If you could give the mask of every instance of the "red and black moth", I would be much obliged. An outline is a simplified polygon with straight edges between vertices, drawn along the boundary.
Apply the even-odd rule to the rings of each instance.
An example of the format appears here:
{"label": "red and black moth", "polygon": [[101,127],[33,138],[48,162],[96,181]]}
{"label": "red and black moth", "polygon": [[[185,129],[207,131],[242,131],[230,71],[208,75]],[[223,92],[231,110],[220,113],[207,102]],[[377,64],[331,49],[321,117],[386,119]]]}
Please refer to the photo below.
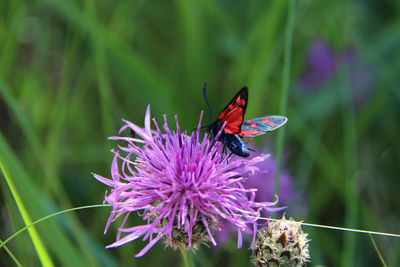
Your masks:
{"label": "red and black moth", "polygon": [[207,129],[214,138],[221,129],[225,122],[225,126],[220,135],[218,140],[222,142],[232,153],[242,157],[248,157],[250,154],[249,150],[241,138],[246,137],[252,137],[264,134],[268,132],[276,129],[283,125],[287,122],[287,118],[283,116],[266,116],[248,120],[244,120],[244,115],[247,107],[248,99],[248,87],[243,87],[233,98],[230,102],[219,114],[216,120],[207,127]]}

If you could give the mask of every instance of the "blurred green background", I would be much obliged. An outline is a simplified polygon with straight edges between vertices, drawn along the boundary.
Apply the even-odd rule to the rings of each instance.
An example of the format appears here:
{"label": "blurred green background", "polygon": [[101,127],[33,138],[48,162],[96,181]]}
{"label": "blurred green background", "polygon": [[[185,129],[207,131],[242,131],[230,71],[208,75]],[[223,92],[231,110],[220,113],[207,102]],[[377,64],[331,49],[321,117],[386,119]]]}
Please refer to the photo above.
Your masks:
{"label": "blurred green background", "polygon": [[[109,150],[117,144],[105,138],[117,133],[123,117],[142,126],[146,106],[150,103],[153,115],[159,120],[165,112],[172,123],[174,114],[178,114],[182,128],[193,129],[197,124],[200,110],[207,110],[202,94],[203,81],[207,80],[209,101],[215,113],[221,110],[243,85],[249,86],[249,102],[246,118],[276,114],[288,116],[290,122],[285,126],[284,147],[285,168],[291,171],[297,190],[303,194],[305,206],[297,220],[315,223],[395,233],[400,233],[399,191],[400,151],[399,129],[400,99],[400,1],[345,1],[296,1],[293,10],[295,14],[290,71],[287,111],[281,114],[284,47],[289,1],[280,0],[268,1],[185,0],[169,1],[50,0],[32,1],[0,1],[0,162],[31,219],[36,220],[54,212],[74,207],[101,203],[107,188],[92,177],[91,171],[108,176],[112,155]],[[108,250],[103,249],[115,239],[115,223],[105,237],[102,233],[111,208],[96,208],[60,215],[37,225],[38,236],[56,266],[172,266],[181,261],[180,254],[159,244],[139,260],[132,257],[146,244],[139,240],[121,247]],[[380,266],[380,261],[368,235],[305,227],[311,238],[311,266]],[[251,266],[246,248],[237,251],[234,237],[230,243],[218,248],[203,247],[194,257],[198,266]],[[25,225],[5,177],[2,171],[0,204],[1,209],[0,238],[4,240]],[[28,232],[24,232],[6,245],[24,266],[37,266],[41,264]],[[388,266],[400,266],[400,238],[375,236],[375,241]],[[268,151],[275,155],[276,132],[255,139],[254,146],[268,142]],[[1,266],[16,265],[3,248],[0,257]],[[205,124],[210,119],[205,112]]]}

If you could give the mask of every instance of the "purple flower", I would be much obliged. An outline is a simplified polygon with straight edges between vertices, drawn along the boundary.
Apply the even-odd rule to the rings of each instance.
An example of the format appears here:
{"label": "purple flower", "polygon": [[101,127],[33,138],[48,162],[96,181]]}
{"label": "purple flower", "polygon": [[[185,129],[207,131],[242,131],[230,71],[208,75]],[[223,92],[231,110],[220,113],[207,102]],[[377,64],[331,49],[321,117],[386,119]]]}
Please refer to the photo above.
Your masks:
{"label": "purple flower", "polygon": [[[274,194],[275,180],[275,176],[277,168],[277,163],[276,158],[271,156],[264,161],[259,163],[256,166],[261,170],[258,174],[251,177],[244,183],[247,186],[258,189],[256,199],[258,201],[265,201],[265,199],[272,197]],[[279,187],[280,205],[287,205],[294,196],[296,192],[295,191],[294,186],[290,172],[286,169],[282,168],[280,173],[279,182]],[[266,212],[261,215],[266,216],[271,215]]]}
{"label": "purple flower", "polygon": [[362,60],[360,55],[355,49],[351,47],[347,47],[339,56],[341,60],[347,68],[349,73],[350,83],[356,106],[360,106],[362,104],[366,102],[372,97],[373,93],[373,82],[375,78],[375,73],[372,67],[368,64]]}
{"label": "purple flower", "polygon": [[[131,122],[123,120],[126,124],[121,128],[120,133],[129,127],[141,138],[119,137],[110,137],[109,139],[126,141],[127,147],[118,146],[121,151],[111,151],[115,154],[111,169],[111,180],[94,173],[96,179],[112,188],[110,193],[106,192],[105,201],[111,205],[113,209],[106,225],[105,232],[116,219],[123,216],[124,218],[118,230],[116,241],[106,248],[116,247],[132,241],[141,237],[149,242],[135,257],[143,256],[156,242],[163,238],[167,246],[189,248],[195,248],[199,244],[209,241],[216,245],[213,235],[213,230],[219,230],[219,225],[222,220],[228,221],[238,230],[238,248],[242,243],[241,231],[253,232],[253,242],[257,228],[257,220],[262,209],[270,211],[281,210],[281,208],[271,208],[278,202],[255,202],[256,189],[247,189],[242,183],[250,176],[258,172],[257,164],[265,159],[268,155],[262,155],[249,159],[233,156],[229,157],[221,152],[223,144],[209,139],[206,133],[200,141],[201,115],[197,130],[189,135],[181,131],[178,122],[177,116],[175,116],[177,131],[169,130],[165,114],[163,128],[166,133],[162,133],[154,118],[155,131],[150,128],[150,107],[148,106],[145,117],[145,127],[141,128]],[[133,212],[138,212],[146,224],[130,227],[125,226],[129,216]],[[125,236],[121,237],[124,232]]]}
{"label": "purple flower", "polygon": [[350,85],[356,104],[359,105],[368,100],[372,95],[372,86],[374,78],[374,72],[372,68],[363,61],[355,49],[348,45],[343,51],[336,51],[324,40],[320,39],[316,39],[311,42],[308,49],[307,56],[306,71],[300,79],[301,84],[303,89],[310,92],[320,89],[323,85],[331,80],[339,73],[340,68],[344,68],[348,72]]}
{"label": "purple flower", "polygon": [[320,87],[325,82],[333,76],[336,71],[337,61],[335,53],[332,49],[324,40],[317,39],[312,41],[308,49],[307,56],[307,60],[308,70],[301,79],[302,84],[306,89],[311,91],[316,89]]}
{"label": "purple flower", "polygon": [[[276,160],[272,155],[265,160],[256,164],[260,171],[257,174],[250,177],[243,184],[244,186],[258,189],[255,200],[261,202],[271,199],[274,195],[275,177],[277,166]],[[286,169],[282,168],[281,170],[279,182],[279,199],[280,205],[289,206],[289,210],[293,211],[293,209],[304,209],[304,200],[299,193],[295,190],[293,181],[290,172]],[[230,236],[234,230],[230,225],[223,225],[222,230],[217,233],[217,239],[220,243],[224,243],[228,241]],[[267,210],[263,210],[260,214],[264,217],[268,217],[272,214]],[[298,205],[290,205],[294,202],[300,203]]]}

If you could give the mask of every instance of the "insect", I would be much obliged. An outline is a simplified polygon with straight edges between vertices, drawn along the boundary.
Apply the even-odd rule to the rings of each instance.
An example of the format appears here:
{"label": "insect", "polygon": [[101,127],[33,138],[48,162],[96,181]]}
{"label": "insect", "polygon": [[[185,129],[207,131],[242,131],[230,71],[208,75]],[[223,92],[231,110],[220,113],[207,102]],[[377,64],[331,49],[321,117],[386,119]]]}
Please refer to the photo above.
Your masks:
{"label": "insect", "polygon": [[[216,120],[208,125],[207,129],[214,138],[221,129],[224,123],[226,123],[224,128],[221,133],[218,140],[222,142],[232,153],[242,157],[248,157],[251,153],[242,139],[244,137],[254,137],[276,129],[283,125],[287,122],[287,118],[283,116],[266,116],[248,120],[244,120],[244,115],[247,107],[248,99],[248,87],[242,87],[229,103],[219,114]],[[211,116],[211,110],[206,95],[206,85],[204,85],[204,94]]]}

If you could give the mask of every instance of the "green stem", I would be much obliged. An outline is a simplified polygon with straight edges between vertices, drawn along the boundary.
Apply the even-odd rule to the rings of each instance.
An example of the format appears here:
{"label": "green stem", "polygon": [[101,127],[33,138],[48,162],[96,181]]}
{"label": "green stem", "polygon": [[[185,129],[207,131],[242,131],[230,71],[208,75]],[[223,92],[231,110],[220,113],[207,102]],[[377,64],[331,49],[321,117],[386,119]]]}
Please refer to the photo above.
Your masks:
{"label": "green stem", "polygon": [[373,244],[375,251],[376,251],[379,258],[381,262],[383,267],[387,267],[387,265],[384,260],[382,255],[378,248],[374,239],[372,235],[373,234],[368,234],[370,238],[372,244]]}
{"label": "green stem", "polygon": [[[68,212],[90,208],[104,207],[108,207],[111,205],[107,204],[95,204],[97,205],[82,206],[60,211],[46,216],[39,219],[27,225],[12,235],[3,242],[0,245],[0,249],[7,243],[15,237],[23,232],[27,230],[33,230],[31,229],[28,229],[38,223],[53,217],[57,215],[63,214]],[[1,167],[1,162],[0,165]]]}
{"label": "green stem", "polygon": [[189,254],[187,249],[181,248],[180,247],[180,251],[183,259],[183,263],[185,267],[193,267],[193,265],[190,259]]}
{"label": "green stem", "polygon": [[[4,248],[9,255],[17,266],[20,267],[22,267],[22,265],[19,261],[14,255],[8,248],[7,246],[4,246]],[[1,239],[0,240],[0,244],[2,245],[3,243]]]}
{"label": "green stem", "polygon": [[[356,174],[357,170],[357,138],[356,117],[354,107],[354,102],[353,89],[351,86],[350,75],[350,71],[348,67],[345,67],[340,73],[340,81],[345,81],[338,84],[338,89],[340,97],[343,121],[343,135],[344,167],[345,183],[344,187],[345,191],[345,200],[346,204],[345,217],[345,225],[349,228],[357,228],[357,216],[359,199],[357,189],[357,182],[359,178]],[[344,241],[342,259],[342,266],[354,266],[356,250],[357,236],[351,233],[346,233],[344,236]]]}
{"label": "green stem", "polygon": [[[292,38],[293,36],[295,21],[295,0],[290,0],[288,10],[288,16],[286,28],[284,48],[284,59],[282,79],[282,92],[280,102],[280,114],[285,115],[287,111],[287,107],[290,77],[291,61]],[[278,131],[276,154],[277,161],[277,165],[275,177],[275,185],[274,190],[275,194],[279,194],[279,182],[281,170],[281,161],[284,142],[285,131],[285,127],[283,127]]]}
{"label": "green stem", "polygon": [[[3,167],[3,162],[0,161],[0,168],[7,183],[13,197],[20,213],[23,220],[27,228],[33,223],[30,216],[22,201],[22,200],[14,185],[13,181],[7,172],[4,166]],[[32,242],[41,262],[42,266],[54,266],[50,256],[45,247],[40,237],[40,236],[35,228],[29,229],[29,234],[31,238]],[[7,240],[1,244],[0,249],[7,241]]]}

